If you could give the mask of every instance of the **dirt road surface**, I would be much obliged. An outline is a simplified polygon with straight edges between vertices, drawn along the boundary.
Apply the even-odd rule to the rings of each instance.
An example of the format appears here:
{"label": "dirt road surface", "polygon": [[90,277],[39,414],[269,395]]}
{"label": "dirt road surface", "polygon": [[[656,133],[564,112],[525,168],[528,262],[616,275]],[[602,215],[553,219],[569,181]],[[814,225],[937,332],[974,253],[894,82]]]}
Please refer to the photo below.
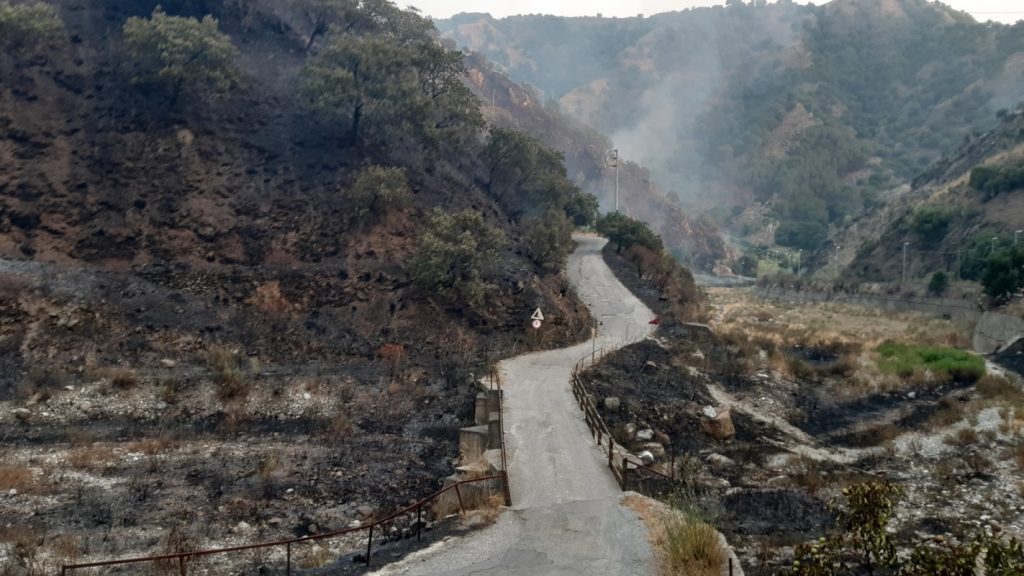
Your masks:
{"label": "dirt road surface", "polygon": [[582,235],[574,237],[579,245],[568,261],[568,273],[570,280],[599,323],[596,341],[558,350],[523,355],[503,362],[500,367],[506,389],[505,422],[513,507],[492,526],[469,537],[443,542],[374,573],[379,575],[412,574],[445,576],[536,575],[645,575],[654,573],[654,562],[644,526],[633,511],[620,505],[622,495],[587,429],[570,390],[569,380],[573,365],[596,346],[609,350],[650,335],[653,313],[617,280],[600,255],[605,239]]}

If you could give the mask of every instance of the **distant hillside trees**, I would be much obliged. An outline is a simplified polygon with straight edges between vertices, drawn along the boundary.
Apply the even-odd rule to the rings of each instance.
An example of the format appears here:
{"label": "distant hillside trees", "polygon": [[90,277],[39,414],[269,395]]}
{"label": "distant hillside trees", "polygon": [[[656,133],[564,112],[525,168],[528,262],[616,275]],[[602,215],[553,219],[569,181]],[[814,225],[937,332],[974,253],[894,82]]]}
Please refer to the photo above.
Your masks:
{"label": "distant hillside trees", "polygon": [[791,221],[781,223],[776,230],[774,237],[775,242],[781,246],[809,250],[815,250],[821,247],[828,234],[827,228],[823,223],[812,221]]}
{"label": "distant hillside trees", "polygon": [[1024,164],[1008,166],[977,166],[971,170],[969,182],[970,186],[977,191],[981,192],[986,201],[1002,193],[1024,188]]}
{"label": "distant hillside trees", "polygon": [[[564,156],[559,152],[549,148],[532,136],[519,131],[500,128],[491,128],[489,142],[484,154],[488,174],[488,192],[517,219],[532,213],[542,213],[551,208],[565,210],[579,193],[576,187],[567,177],[564,164]],[[587,212],[586,199],[577,199],[573,208]],[[584,219],[589,216],[581,214]]]}
{"label": "distant hillside trees", "polygon": [[0,52],[16,57],[20,60],[31,60],[46,54],[46,52],[65,39],[65,30],[63,22],[52,5],[36,2],[14,5],[6,1],[0,1]]}
{"label": "distant hillside trees", "polygon": [[123,26],[126,54],[135,68],[135,82],[160,85],[167,91],[172,107],[176,104],[183,91],[195,91],[197,96],[226,91],[237,81],[238,74],[235,64],[237,52],[229,36],[219,31],[217,20],[208,15],[201,20],[167,15],[158,7],[149,19],[136,17],[129,18]]}
{"label": "distant hillside trees", "polygon": [[943,206],[923,206],[914,212],[910,223],[911,229],[923,244],[927,246],[934,246],[943,240],[947,234],[954,217],[954,212],[950,209]]}
{"label": "distant hillside trees", "polygon": [[486,293],[487,285],[484,275],[489,265],[493,263],[499,251],[505,244],[505,237],[501,231],[487,224],[479,212],[467,209],[450,215],[436,208],[430,215],[426,231],[410,263],[413,282],[424,293],[448,304],[464,304],[474,308],[482,304]]}
{"label": "distant hillside trees", "polygon": [[599,214],[599,203],[597,199],[594,195],[577,190],[573,191],[565,210],[567,215],[575,226],[580,227],[590,227],[595,225]]}
{"label": "distant hillside trees", "polygon": [[981,281],[986,294],[996,302],[1001,303],[1010,299],[1024,287],[1024,249],[1014,247],[1008,250],[997,252],[988,259],[982,272]]}

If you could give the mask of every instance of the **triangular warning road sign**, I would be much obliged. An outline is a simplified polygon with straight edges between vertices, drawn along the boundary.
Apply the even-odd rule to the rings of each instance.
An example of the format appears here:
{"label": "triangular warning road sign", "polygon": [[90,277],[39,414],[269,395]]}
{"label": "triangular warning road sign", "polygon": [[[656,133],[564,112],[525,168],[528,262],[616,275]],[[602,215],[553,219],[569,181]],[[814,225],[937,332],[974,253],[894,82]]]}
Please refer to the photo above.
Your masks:
{"label": "triangular warning road sign", "polygon": [[537,308],[531,317],[531,320],[543,321],[544,320],[544,316],[540,308]]}

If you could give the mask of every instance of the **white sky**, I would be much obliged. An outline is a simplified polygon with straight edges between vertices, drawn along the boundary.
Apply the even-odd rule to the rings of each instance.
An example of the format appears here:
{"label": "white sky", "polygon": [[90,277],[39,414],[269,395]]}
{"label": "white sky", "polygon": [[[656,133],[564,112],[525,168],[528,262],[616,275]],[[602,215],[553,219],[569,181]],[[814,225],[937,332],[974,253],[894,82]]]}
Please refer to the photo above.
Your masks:
{"label": "white sky", "polygon": [[[420,9],[424,15],[440,18],[446,18],[461,12],[488,12],[497,17],[519,14],[532,14],[536,13],[574,16],[602,14],[607,17],[612,16],[627,17],[642,13],[646,15],[692,7],[724,4],[724,0],[638,0],[634,1],[618,0],[397,0],[400,6],[412,5]],[[1019,0],[946,0],[942,3],[971,14],[979,21],[992,20],[1011,23],[1024,19],[1024,4]],[[824,0],[818,0],[818,4],[824,4]]]}

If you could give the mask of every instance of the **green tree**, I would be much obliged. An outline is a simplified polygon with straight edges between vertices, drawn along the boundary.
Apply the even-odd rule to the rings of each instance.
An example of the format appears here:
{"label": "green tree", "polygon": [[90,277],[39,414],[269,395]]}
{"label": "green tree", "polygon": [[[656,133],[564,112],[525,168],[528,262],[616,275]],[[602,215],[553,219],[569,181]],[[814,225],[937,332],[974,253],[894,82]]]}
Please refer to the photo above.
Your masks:
{"label": "green tree", "polygon": [[411,197],[411,192],[404,169],[396,167],[388,167],[373,165],[362,169],[357,176],[355,182],[344,194],[345,198],[353,204],[349,214],[353,219],[362,219],[369,215],[375,222],[395,210],[399,210],[407,206]]}
{"label": "green tree", "polygon": [[149,19],[134,17],[128,19],[123,27],[124,39],[127,55],[136,68],[136,82],[161,84],[169,91],[171,106],[176,104],[183,90],[195,90],[200,96],[213,92],[224,92],[236,83],[238,74],[235,64],[237,52],[229,36],[219,31],[217,20],[209,15],[200,20],[193,18],[169,16],[158,6]]}
{"label": "green tree", "polygon": [[597,199],[594,195],[577,190],[574,190],[565,209],[567,215],[575,226],[580,227],[590,227],[595,225],[599,214],[599,203]]}
{"label": "green tree", "polygon": [[543,212],[553,208],[566,210],[578,190],[567,178],[562,154],[546,146],[535,137],[516,130],[492,128],[485,156],[489,174],[488,191],[517,219],[529,214]]}
{"label": "green tree", "polygon": [[981,279],[985,293],[996,302],[1004,302],[1008,300],[1024,286],[1024,249],[1015,248],[997,253],[987,260]]}
{"label": "green tree", "polygon": [[526,252],[533,261],[542,267],[552,271],[556,271],[561,269],[573,247],[573,242],[571,237],[572,225],[564,213],[553,209],[541,216],[527,221],[524,243]]}
{"label": "green tree", "polygon": [[937,271],[932,275],[928,285],[928,290],[930,294],[937,296],[941,296],[948,290],[949,284],[949,277],[945,272]]}
{"label": "green tree", "polygon": [[664,248],[661,238],[651,230],[645,222],[640,221],[618,212],[614,212],[605,215],[598,220],[596,228],[598,232],[608,237],[610,241],[616,243],[616,251],[621,253],[623,249],[627,249],[635,245],[644,246],[652,251],[660,253]]}
{"label": "green tree", "polygon": [[14,5],[7,1],[0,1],[0,51],[6,54],[28,59],[42,55],[65,37],[65,26],[53,6],[38,2]]}
{"label": "green tree", "polygon": [[487,288],[484,274],[489,264],[493,262],[505,242],[504,236],[501,231],[488,225],[479,212],[470,209],[449,215],[436,208],[430,216],[426,232],[411,260],[411,273],[414,284],[423,292],[450,304],[464,304],[473,309],[482,304]]}
{"label": "green tree", "polygon": [[461,80],[463,68],[461,56],[432,42],[406,43],[391,35],[358,36],[339,34],[331,35],[323,49],[304,68],[304,89],[316,110],[342,127],[353,144],[386,148],[409,142],[435,145],[447,141],[454,142],[467,132],[475,132],[482,121],[476,101]]}

